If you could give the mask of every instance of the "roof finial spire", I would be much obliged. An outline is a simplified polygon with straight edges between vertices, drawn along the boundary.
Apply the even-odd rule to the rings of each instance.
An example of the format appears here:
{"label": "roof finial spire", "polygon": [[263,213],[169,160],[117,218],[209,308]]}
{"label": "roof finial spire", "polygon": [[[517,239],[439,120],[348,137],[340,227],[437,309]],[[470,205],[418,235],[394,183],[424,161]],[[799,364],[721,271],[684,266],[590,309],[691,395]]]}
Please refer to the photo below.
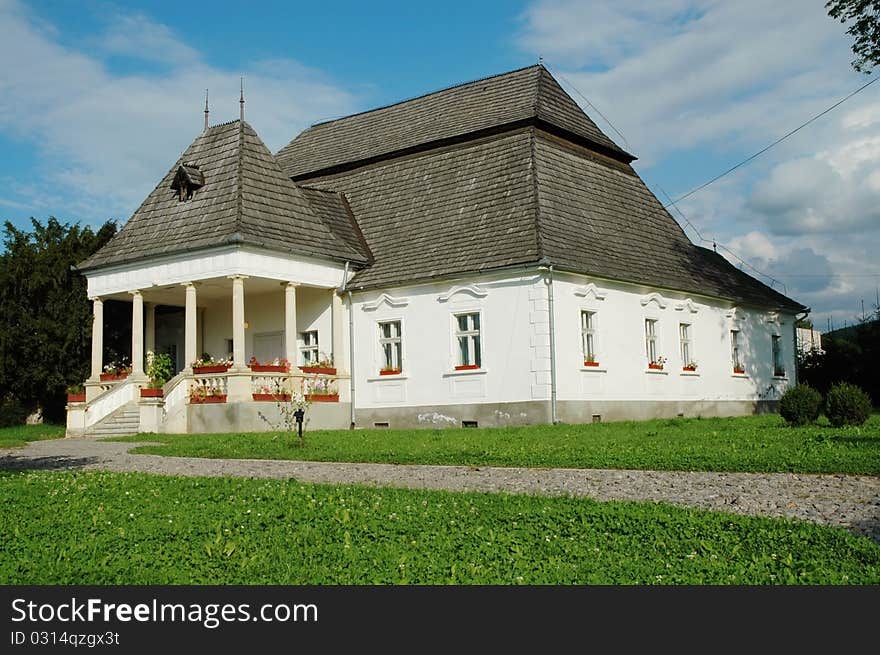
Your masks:
{"label": "roof finial spire", "polygon": [[208,89],[206,89],[205,105],[204,114],[204,130],[207,131],[209,124],[209,117],[208,94]]}
{"label": "roof finial spire", "polygon": [[244,106],[245,102],[243,94],[243,77],[240,77],[240,118],[241,122],[244,122]]}
{"label": "roof finial spire", "polygon": [[544,64],[544,60],[543,56],[539,54],[538,60],[538,64],[539,66],[543,66]]}

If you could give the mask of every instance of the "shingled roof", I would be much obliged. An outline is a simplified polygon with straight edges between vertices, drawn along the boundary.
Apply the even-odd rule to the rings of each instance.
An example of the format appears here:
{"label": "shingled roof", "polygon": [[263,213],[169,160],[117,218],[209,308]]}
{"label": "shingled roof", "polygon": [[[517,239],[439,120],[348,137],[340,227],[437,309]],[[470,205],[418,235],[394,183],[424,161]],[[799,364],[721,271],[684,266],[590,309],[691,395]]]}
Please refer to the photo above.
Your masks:
{"label": "shingled roof", "polygon": [[630,166],[533,127],[522,127],[512,131],[403,157],[396,157],[310,181],[309,185],[343,192],[370,247],[374,263],[355,274],[351,287],[382,288],[523,264],[533,264],[546,256],[557,269],[730,300],[739,303],[798,311],[802,306],[732,266],[725,258],[691,243],[681,229]]}
{"label": "shingled roof", "polygon": [[[366,263],[370,257],[355,228],[348,220],[327,222],[328,202],[313,207],[306,196],[281,170],[271,153],[248,123],[235,121],[210,128],[196,138],[116,236],[94,255],[78,266],[83,270],[163,255],[233,244],[247,244],[270,250],[336,260]],[[171,187],[179,174],[203,183],[188,200],[183,200]],[[346,212],[340,205],[335,212]]]}
{"label": "shingled roof", "polygon": [[368,162],[388,155],[436,145],[493,130],[506,129],[527,123],[543,125],[547,129],[554,129],[629,163],[635,158],[620,148],[599,129],[541,64],[452,87],[392,105],[315,125],[303,132],[277,153],[279,163],[290,177],[299,180]]}

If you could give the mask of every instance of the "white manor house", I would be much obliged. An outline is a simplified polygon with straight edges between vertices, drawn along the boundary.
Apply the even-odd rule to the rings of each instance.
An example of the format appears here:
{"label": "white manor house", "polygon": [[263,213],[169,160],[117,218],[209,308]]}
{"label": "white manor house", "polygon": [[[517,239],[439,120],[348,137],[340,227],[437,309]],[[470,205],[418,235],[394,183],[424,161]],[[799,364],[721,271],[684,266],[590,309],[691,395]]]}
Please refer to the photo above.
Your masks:
{"label": "white manor house", "polygon": [[[303,391],[311,401],[305,411],[308,428],[490,426],[688,416],[740,415],[771,408],[795,375],[795,321],[806,308],[736,268],[714,252],[693,244],[632,168],[633,157],[605,136],[541,64],[464,84],[393,105],[311,126],[274,155],[244,119],[210,127],[206,126],[116,236],[80,267],[94,305],[91,373],[84,396],[68,403],[68,433],[159,432],[179,433],[269,430],[280,420],[279,394]],[[104,374],[103,301],[132,302],[131,371],[118,377]],[[146,389],[145,352],[170,353],[176,374],[160,391]]]}

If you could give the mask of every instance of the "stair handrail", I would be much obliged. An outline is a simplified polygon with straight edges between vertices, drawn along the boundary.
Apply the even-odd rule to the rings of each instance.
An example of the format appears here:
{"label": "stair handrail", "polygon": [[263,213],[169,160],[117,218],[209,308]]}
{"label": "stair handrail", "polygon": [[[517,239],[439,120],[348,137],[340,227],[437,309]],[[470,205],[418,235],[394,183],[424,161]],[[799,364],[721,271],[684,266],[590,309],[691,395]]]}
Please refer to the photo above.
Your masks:
{"label": "stair handrail", "polygon": [[85,413],[85,427],[88,428],[95,425],[121,407],[137,398],[139,393],[140,383],[128,378],[116,384],[112,388],[104,392],[88,403]]}

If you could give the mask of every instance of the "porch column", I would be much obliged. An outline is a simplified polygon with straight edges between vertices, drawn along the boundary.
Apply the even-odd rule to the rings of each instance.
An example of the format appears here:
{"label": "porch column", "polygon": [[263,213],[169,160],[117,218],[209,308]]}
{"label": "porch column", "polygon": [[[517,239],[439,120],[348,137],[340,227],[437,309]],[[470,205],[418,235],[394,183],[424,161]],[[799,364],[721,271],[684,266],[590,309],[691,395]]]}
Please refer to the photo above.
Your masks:
{"label": "porch column", "polygon": [[132,307],[132,378],[144,378],[144,323],[143,296],[139,290],[130,292],[133,298]]}
{"label": "porch column", "polygon": [[245,356],[245,328],[244,287],[243,283],[246,276],[235,275],[230,277],[232,280],[232,294],[233,310],[232,314],[233,330],[233,367],[236,369],[244,369],[246,365]]}
{"label": "porch column", "polygon": [[345,342],[345,327],[343,313],[343,304],[341,296],[337,293],[336,289],[331,289],[331,315],[332,337],[332,354],[334,365],[338,371],[348,371],[349,368],[344,356]]}
{"label": "porch column", "polygon": [[145,303],[145,330],[144,347],[146,352],[155,352],[155,313],[156,307],[155,303]]}
{"label": "porch column", "polygon": [[297,284],[293,282],[289,282],[285,284],[285,357],[293,368],[298,366],[296,310],[296,288]]}
{"label": "porch column", "polygon": [[185,288],[185,371],[192,373],[192,363],[197,357],[196,349],[197,347],[197,297],[195,285],[191,282],[184,284]]}
{"label": "porch column", "polygon": [[95,382],[99,381],[101,373],[103,369],[103,331],[104,327],[103,312],[103,300],[99,297],[92,298],[93,304],[93,318],[91,350],[91,375],[90,380]]}

